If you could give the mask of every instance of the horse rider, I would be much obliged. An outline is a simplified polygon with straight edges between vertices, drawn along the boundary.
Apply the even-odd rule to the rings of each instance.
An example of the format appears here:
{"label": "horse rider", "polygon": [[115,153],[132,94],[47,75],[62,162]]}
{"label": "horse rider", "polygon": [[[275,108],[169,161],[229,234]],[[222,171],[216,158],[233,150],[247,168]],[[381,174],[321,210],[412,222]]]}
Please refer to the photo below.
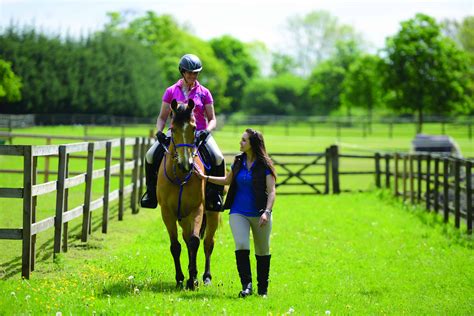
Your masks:
{"label": "horse rider", "polygon": [[[170,104],[174,98],[180,103],[187,103],[190,98],[196,103],[193,112],[196,123],[196,144],[200,144],[199,151],[201,157],[207,157],[208,161],[204,161],[209,174],[216,176],[225,176],[225,166],[224,157],[215,140],[210,132],[216,127],[216,118],[215,114],[212,94],[207,88],[199,83],[197,78],[202,69],[202,62],[196,55],[190,54],[186,54],[180,59],[178,68],[182,78],[174,84],[166,89],[162,98],[162,102],[161,109],[156,124],[157,131],[156,140],[147,152],[145,158],[146,185],[147,189],[141,199],[141,206],[145,208],[157,208],[157,197],[156,192],[158,170],[165,151],[165,146],[168,146],[170,141],[170,130],[166,135],[163,131],[171,111]],[[222,211],[223,201],[223,186],[208,183],[206,186],[206,210],[215,211]]]}

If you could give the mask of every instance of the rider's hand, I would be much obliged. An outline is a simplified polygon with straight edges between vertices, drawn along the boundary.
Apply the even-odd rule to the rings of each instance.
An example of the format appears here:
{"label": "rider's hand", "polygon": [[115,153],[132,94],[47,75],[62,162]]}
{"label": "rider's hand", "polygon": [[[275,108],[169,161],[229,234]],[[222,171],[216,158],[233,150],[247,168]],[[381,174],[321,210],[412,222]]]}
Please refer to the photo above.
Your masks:
{"label": "rider's hand", "polygon": [[166,133],[165,135],[162,131],[158,131],[156,134],[156,137],[160,144],[161,144],[165,145],[167,142],[167,138]]}
{"label": "rider's hand", "polygon": [[194,172],[200,179],[204,179],[206,176],[200,168],[200,167],[195,164],[194,167]]}
{"label": "rider's hand", "polygon": [[196,140],[198,144],[206,140],[208,136],[210,133],[210,131],[206,129],[198,131],[196,136]]}

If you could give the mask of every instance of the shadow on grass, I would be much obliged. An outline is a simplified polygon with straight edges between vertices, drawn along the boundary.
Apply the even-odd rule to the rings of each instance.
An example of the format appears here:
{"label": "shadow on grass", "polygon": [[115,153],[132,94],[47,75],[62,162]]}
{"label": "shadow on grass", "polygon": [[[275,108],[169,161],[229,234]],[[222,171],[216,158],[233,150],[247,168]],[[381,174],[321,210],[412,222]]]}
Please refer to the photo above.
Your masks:
{"label": "shadow on grass", "polygon": [[[200,287],[198,287],[194,290],[188,290],[182,287],[177,286],[175,282],[163,282],[159,281],[149,284],[145,286],[131,282],[118,282],[104,287],[102,291],[99,295],[100,297],[105,298],[111,296],[133,296],[137,295],[141,292],[166,293],[174,293],[179,294],[180,298],[184,299],[195,300],[200,298],[204,298],[215,297],[220,296],[216,293],[200,292]],[[137,288],[141,289],[138,291],[134,290]]]}

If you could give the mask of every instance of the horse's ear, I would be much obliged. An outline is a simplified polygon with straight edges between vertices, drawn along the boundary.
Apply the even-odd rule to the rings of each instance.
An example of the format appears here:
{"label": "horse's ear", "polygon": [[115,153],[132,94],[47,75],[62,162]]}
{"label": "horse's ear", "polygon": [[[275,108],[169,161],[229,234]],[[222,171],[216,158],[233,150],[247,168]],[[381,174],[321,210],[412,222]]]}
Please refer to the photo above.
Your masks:
{"label": "horse's ear", "polygon": [[171,109],[175,112],[177,109],[178,104],[176,100],[177,99],[173,99],[171,103]]}
{"label": "horse's ear", "polygon": [[195,105],[194,101],[191,99],[189,99],[188,102],[188,110],[191,111],[192,111]]}

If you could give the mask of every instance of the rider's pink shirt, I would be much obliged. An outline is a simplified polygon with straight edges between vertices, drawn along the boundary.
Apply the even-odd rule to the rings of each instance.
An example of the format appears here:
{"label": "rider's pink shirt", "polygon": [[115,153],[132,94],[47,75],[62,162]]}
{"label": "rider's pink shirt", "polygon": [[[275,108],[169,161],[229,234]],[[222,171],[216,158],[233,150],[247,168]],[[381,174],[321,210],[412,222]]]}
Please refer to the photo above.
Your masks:
{"label": "rider's pink shirt", "polygon": [[[213,98],[211,92],[205,87],[201,85],[196,81],[195,85],[189,93],[188,99],[193,99],[195,106],[193,112],[196,122],[196,130],[201,130],[206,129],[207,125],[207,121],[205,113],[205,105],[212,104],[213,102]],[[182,91],[183,84],[183,80],[181,79],[173,85],[167,88],[163,96],[162,101],[171,104],[172,100],[176,99],[178,103],[186,103],[187,101],[185,96]]]}

